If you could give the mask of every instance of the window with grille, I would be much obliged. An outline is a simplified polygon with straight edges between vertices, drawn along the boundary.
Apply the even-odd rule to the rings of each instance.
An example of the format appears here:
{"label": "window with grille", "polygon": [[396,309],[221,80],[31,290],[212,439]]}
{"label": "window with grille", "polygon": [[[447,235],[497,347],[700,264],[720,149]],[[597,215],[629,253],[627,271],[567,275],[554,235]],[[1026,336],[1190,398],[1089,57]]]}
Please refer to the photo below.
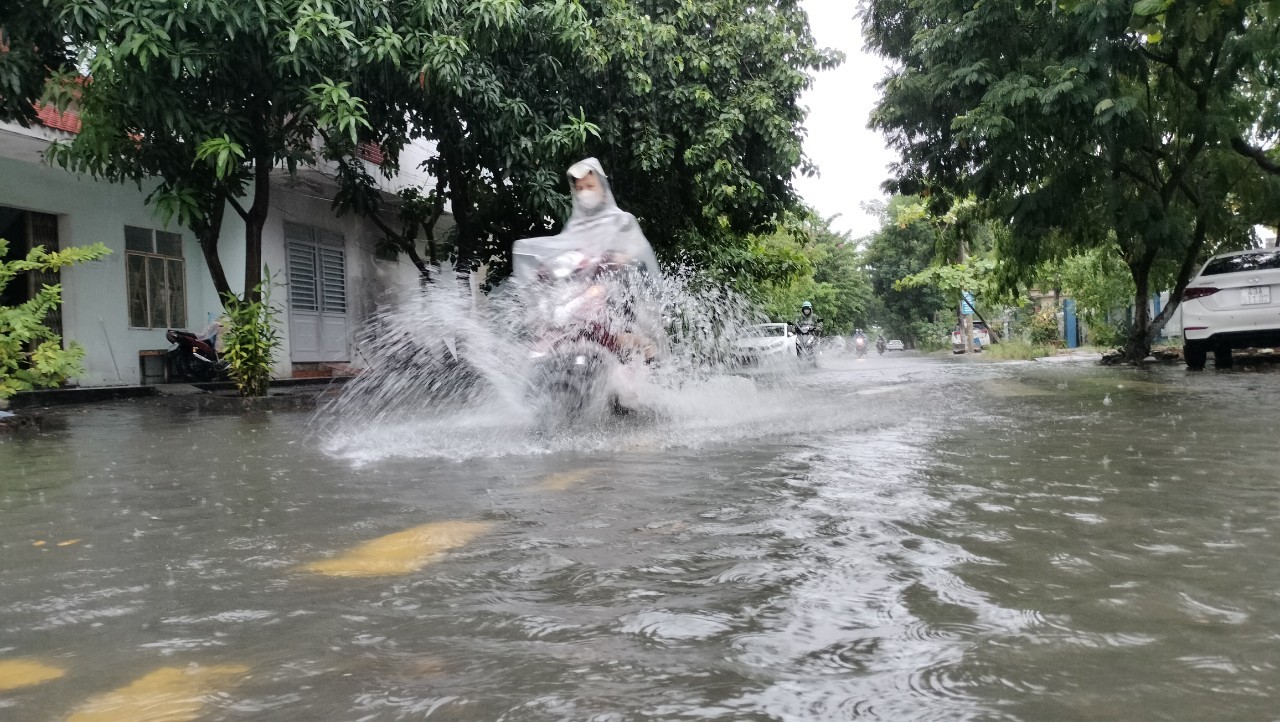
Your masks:
{"label": "window with grille", "polygon": [[182,328],[186,326],[185,277],[181,234],[131,226],[125,226],[126,264],[126,279],[128,298],[129,326],[136,328]]}

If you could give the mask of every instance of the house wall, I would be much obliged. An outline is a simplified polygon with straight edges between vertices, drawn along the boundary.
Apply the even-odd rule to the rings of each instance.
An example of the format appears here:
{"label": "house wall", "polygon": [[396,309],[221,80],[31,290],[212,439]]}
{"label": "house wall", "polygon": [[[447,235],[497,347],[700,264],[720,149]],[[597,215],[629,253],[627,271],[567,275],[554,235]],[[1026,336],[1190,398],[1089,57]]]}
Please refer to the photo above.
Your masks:
{"label": "house wall", "polygon": [[[347,360],[355,360],[355,340],[363,326],[375,311],[379,303],[388,300],[395,289],[409,287],[417,282],[417,269],[406,259],[402,258],[395,262],[376,259],[376,245],[383,235],[373,224],[353,216],[336,217],[330,209],[331,202],[323,193],[323,188],[308,186],[305,182],[277,183],[272,190],[271,209],[263,235],[263,260],[277,280],[278,285],[273,292],[273,298],[282,309],[281,322],[285,326],[284,345],[277,358],[276,372],[279,377],[291,374],[291,352],[287,331],[288,324],[285,245],[284,236],[286,222],[292,222],[326,230],[341,235],[344,241],[346,273],[348,347],[351,352]],[[243,256],[235,267],[243,269]]]}
{"label": "house wall", "polygon": [[[39,153],[52,137],[48,130],[0,126],[0,205],[58,216],[59,242],[62,247],[102,242],[113,252],[107,258],[62,270],[64,338],[85,346],[84,374],[70,383],[88,386],[140,384],[139,350],[169,348],[164,329],[130,329],[128,323],[124,226],[164,229],[144,200],[149,189],[101,182],[40,163]],[[281,285],[273,293],[280,315],[283,344],[274,369],[278,378],[291,376],[284,234],[286,220],[341,233],[345,247],[349,360],[355,361],[353,339],[380,302],[386,300],[394,287],[410,287],[417,282],[417,271],[407,259],[392,262],[376,259],[375,248],[381,234],[372,223],[354,217],[336,218],[330,208],[331,190],[321,182],[292,179],[282,175],[273,185],[270,209],[263,236],[263,260]],[[200,331],[221,315],[222,309],[194,235],[174,224],[165,230],[182,233],[186,290],[187,328]],[[221,261],[233,291],[242,292],[244,273],[244,225],[231,208],[227,208],[219,248]]]}
{"label": "house wall", "polygon": [[[0,157],[0,204],[58,216],[59,243],[63,247],[103,242],[112,252],[101,260],[62,270],[64,339],[81,343],[86,351],[84,362],[85,374],[74,382],[92,386],[140,383],[139,349],[167,349],[164,329],[129,329],[125,275],[125,225],[162,229],[145,202],[145,192],[132,185],[113,185],[82,178],[57,168]],[[207,277],[198,243],[188,234],[184,234],[184,267],[187,292],[187,326],[203,327],[204,308],[212,308],[218,303]]]}

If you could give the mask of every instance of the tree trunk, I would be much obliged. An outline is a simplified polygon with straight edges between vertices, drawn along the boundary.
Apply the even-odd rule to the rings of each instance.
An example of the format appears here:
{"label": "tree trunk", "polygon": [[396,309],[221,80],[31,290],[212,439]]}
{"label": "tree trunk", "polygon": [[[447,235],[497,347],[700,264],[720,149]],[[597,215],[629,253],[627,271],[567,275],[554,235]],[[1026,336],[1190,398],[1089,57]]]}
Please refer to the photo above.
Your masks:
{"label": "tree trunk", "polygon": [[255,161],[254,200],[245,220],[245,261],[244,276],[245,280],[242,298],[247,302],[254,303],[260,300],[260,291],[258,287],[262,280],[262,234],[269,211],[270,193],[270,176],[272,169],[272,160],[270,155],[259,155]]}
{"label": "tree trunk", "polygon": [[438,257],[435,233],[436,227],[444,211],[444,202],[447,180],[442,173],[437,181],[437,185],[433,200],[432,212],[424,224],[429,264],[434,268],[439,268],[440,263]]}
{"label": "tree trunk", "polygon": [[1135,264],[1129,266],[1135,285],[1133,320],[1125,350],[1125,359],[1132,363],[1141,363],[1150,353],[1151,344],[1149,330],[1150,326],[1149,301],[1149,282],[1151,263],[1146,256]]}
{"label": "tree trunk", "polygon": [[1207,235],[1206,222],[1203,215],[1205,211],[1201,209],[1200,214],[1197,218],[1192,242],[1186,252],[1168,302],[1150,325],[1147,342],[1149,347],[1153,344],[1156,336],[1165,326],[1180,303],[1183,294],[1198,266],[1198,261],[1206,241]]}
{"label": "tree trunk", "polygon": [[469,190],[465,172],[460,166],[460,160],[455,157],[447,163],[447,171],[449,175],[449,194],[454,217],[457,246],[456,272],[463,277],[472,270],[477,260],[476,246],[477,242],[472,224]]}
{"label": "tree trunk", "polygon": [[205,216],[194,230],[219,300],[225,308],[232,291],[220,259],[218,247],[226,202],[222,193],[216,193],[210,208],[205,209]]}
{"label": "tree trunk", "polygon": [[449,197],[455,224],[455,232],[457,241],[455,273],[461,279],[467,279],[476,262],[478,241],[472,221],[464,132],[460,122],[451,108],[443,112],[444,133],[438,144],[438,148],[441,170],[447,179]]}

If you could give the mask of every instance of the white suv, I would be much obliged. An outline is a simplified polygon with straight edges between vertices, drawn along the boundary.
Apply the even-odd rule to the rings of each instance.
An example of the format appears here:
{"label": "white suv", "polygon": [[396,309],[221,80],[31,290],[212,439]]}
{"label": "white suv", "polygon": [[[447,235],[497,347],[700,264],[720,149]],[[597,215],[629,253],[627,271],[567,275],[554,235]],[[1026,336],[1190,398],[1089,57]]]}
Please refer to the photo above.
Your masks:
{"label": "white suv", "polygon": [[1189,369],[1199,370],[1204,368],[1208,351],[1213,351],[1217,368],[1230,368],[1232,348],[1280,346],[1280,249],[1268,248],[1220,255],[1211,258],[1182,293],[1182,331],[1186,364]]}

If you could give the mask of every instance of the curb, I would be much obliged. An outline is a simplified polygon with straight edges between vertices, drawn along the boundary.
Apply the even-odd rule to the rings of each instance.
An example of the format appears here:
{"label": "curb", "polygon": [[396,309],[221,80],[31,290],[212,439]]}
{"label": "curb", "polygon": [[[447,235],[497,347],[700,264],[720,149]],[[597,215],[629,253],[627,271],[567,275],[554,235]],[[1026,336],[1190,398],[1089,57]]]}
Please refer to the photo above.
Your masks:
{"label": "curb", "polygon": [[[140,398],[183,398],[191,400],[190,405],[196,408],[247,410],[254,407],[254,399],[223,395],[228,392],[235,394],[235,385],[231,381],[188,384],[203,393],[186,396],[169,395],[164,393],[165,388],[183,384],[45,389],[21,392],[9,399],[9,409],[15,410],[90,404]],[[300,406],[292,407],[285,403],[273,400],[315,397],[324,394],[328,386],[340,386],[352,377],[323,377],[315,378],[273,380],[270,385],[271,390],[302,388],[307,391],[291,394],[273,394],[263,398],[262,407],[279,404],[279,408],[304,408]],[[310,408],[314,408],[316,402],[312,399]],[[306,387],[320,387],[313,391]]]}

